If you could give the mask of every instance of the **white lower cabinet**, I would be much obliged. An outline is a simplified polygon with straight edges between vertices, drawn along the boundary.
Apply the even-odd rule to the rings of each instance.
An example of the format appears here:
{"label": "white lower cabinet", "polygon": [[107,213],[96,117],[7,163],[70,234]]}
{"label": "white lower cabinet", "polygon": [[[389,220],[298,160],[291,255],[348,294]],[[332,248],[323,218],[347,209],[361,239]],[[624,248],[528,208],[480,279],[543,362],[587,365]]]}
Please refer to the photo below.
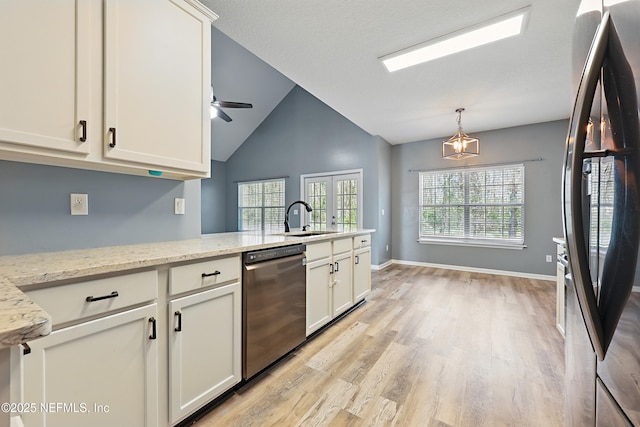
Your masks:
{"label": "white lower cabinet", "polygon": [[333,279],[331,284],[332,296],[332,314],[334,318],[353,306],[353,282],[352,263],[353,255],[351,249],[351,239],[347,239],[349,244],[349,251],[333,255]]}
{"label": "white lower cabinet", "polygon": [[311,262],[307,261],[306,271],[307,275],[306,281],[307,285],[306,302],[306,332],[307,336],[329,322],[332,318],[330,281],[332,276],[331,273],[331,257],[325,257]]}
{"label": "white lower cabinet", "polygon": [[57,330],[47,337],[30,342],[31,353],[24,356],[23,411],[22,419],[26,427],[69,427],[158,426],[157,352],[157,307],[154,303],[145,306]]}
{"label": "white lower cabinet", "polygon": [[[370,237],[367,235],[309,244],[306,249],[307,263],[307,294],[306,301],[307,307],[306,334],[308,336],[328,323],[334,318],[351,308],[357,302],[363,299],[370,290],[370,249],[369,245]],[[354,262],[357,256],[358,262]]]}
{"label": "white lower cabinet", "polygon": [[354,302],[358,302],[371,292],[371,247],[366,248],[357,250],[354,251],[354,268],[353,275],[354,279],[353,284],[353,288]]}
{"label": "white lower cabinet", "polygon": [[237,282],[173,300],[169,304],[169,361],[170,415],[172,423],[176,423],[189,415],[236,384],[241,380],[241,312],[242,308],[241,283]]}

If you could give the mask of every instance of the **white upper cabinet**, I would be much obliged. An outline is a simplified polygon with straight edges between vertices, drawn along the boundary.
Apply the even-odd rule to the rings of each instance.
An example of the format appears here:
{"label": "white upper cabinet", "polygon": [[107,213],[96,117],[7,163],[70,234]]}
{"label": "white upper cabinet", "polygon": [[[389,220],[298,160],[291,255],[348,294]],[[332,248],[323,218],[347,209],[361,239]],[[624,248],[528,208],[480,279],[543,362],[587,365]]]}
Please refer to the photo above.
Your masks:
{"label": "white upper cabinet", "polygon": [[211,21],[218,17],[194,0],[7,0],[0,3],[0,159],[144,175],[157,175],[177,179],[203,178],[210,175],[210,116],[209,110],[211,54]]}
{"label": "white upper cabinet", "polygon": [[136,162],[156,166],[174,167],[207,174],[210,166],[210,115],[209,111],[210,75],[210,20],[183,1],[132,0],[105,0],[105,154],[107,158]]}
{"label": "white upper cabinet", "polygon": [[89,80],[90,76],[89,21],[90,3],[82,1],[41,1],[5,1],[0,4],[0,149],[10,151],[28,151],[36,148],[62,151],[72,154],[86,155],[89,151],[89,145],[86,140],[86,127],[80,124],[89,120],[90,96]]}

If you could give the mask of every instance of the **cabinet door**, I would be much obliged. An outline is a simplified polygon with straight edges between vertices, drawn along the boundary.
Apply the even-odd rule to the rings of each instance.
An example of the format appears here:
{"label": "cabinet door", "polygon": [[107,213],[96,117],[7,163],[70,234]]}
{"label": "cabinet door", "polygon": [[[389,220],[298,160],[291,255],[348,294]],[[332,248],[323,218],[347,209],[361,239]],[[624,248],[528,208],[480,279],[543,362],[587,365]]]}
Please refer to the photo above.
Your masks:
{"label": "cabinet door", "polygon": [[[80,121],[87,120],[90,101],[89,19],[90,1],[66,1],[33,0],[29,1],[2,1],[0,20],[0,151],[27,152],[37,152],[41,148],[69,153],[84,154],[89,153],[89,143],[81,140],[83,131]],[[97,126],[96,122],[87,124]]]}
{"label": "cabinet door", "polygon": [[35,411],[24,412],[23,419],[26,427],[77,427],[90,426],[94,427],[133,426],[157,426],[158,421],[157,356],[157,340],[152,339],[157,306],[153,304],[55,331],[49,336],[30,342],[32,352],[24,357],[24,403],[37,403]]}
{"label": "cabinet door", "polygon": [[331,304],[330,281],[332,278],[330,273],[332,266],[330,258],[325,258],[307,264],[306,313],[306,334],[309,335],[330,321],[332,317],[331,312]]}
{"label": "cabinet door", "polygon": [[338,255],[334,255],[334,274],[332,286],[332,316],[334,317],[350,308],[353,304],[353,288],[352,283],[353,277],[352,262],[352,251]]}
{"label": "cabinet door", "polygon": [[174,300],[169,305],[169,317],[171,321],[169,329],[170,383],[170,417],[174,424],[227,390],[241,380],[241,315],[242,303],[240,283],[235,283]]}
{"label": "cabinet door", "polygon": [[198,172],[207,177],[210,166],[210,86],[211,24],[208,18],[181,0],[105,0],[105,154],[106,158],[135,162],[149,166],[168,167]]}
{"label": "cabinet door", "polygon": [[353,282],[354,302],[356,302],[362,299],[368,294],[370,293],[371,287],[371,248],[364,249],[354,252],[354,278]]}

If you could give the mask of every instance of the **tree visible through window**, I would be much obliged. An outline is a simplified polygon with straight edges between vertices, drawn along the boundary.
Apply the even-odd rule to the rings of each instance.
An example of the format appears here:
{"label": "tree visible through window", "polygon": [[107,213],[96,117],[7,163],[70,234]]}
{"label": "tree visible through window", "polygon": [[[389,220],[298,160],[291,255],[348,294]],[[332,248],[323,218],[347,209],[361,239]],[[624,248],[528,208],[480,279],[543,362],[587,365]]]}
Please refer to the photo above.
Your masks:
{"label": "tree visible through window", "polygon": [[238,186],[238,227],[239,231],[260,231],[277,232],[283,230],[283,226],[285,213],[285,183],[284,179],[278,179],[241,183]]}
{"label": "tree visible through window", "polygon": [[522,245],[524,241],[524,165],[515,165],[426,172],[420,172],[420,208],[419,237],[421,241],[455,241],[471,243],[492,243],[514,245]]}

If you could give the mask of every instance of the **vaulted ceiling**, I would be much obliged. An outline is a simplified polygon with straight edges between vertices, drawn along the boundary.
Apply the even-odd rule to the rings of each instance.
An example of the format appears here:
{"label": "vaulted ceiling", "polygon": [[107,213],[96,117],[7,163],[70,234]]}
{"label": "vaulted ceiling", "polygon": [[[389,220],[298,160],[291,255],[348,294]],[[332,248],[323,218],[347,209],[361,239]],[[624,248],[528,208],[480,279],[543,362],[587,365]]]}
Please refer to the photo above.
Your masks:
{"label": "vaulted ceiling", "polygon": [[[213,79],[218,99],[249,102],[269,112],[296,83],[372,135],[379,135],[392,144],[447,137],[456,131],[456,108],[465,107],[461,123],[468,133],[568,118],[572,101],[571,66],[571,31],[580,0],[488,0],[480,2],[465,0],[326,0],[322,1],[300,0],[200,0],[220,16],[212,25],[231,39],[220,38],[224,41],[213,45]],[[392,73],[388,72],[378,58],[401,49],[468,27],[530,5],[530,14],[523,34]],[[221,126],[244,126],[243,120],[248,111],[227,110],[234,120],[231,124],[215,120],[213,134],[230,132]],[[238,50],[237,42],[250,60],[235,57],[220,47],[226,43]],[[217,148],[214,159],[225,161],[235,148]],[[260,122],[247,126],[245,139]],[[264,66],[252,66],[256,61]]]}

